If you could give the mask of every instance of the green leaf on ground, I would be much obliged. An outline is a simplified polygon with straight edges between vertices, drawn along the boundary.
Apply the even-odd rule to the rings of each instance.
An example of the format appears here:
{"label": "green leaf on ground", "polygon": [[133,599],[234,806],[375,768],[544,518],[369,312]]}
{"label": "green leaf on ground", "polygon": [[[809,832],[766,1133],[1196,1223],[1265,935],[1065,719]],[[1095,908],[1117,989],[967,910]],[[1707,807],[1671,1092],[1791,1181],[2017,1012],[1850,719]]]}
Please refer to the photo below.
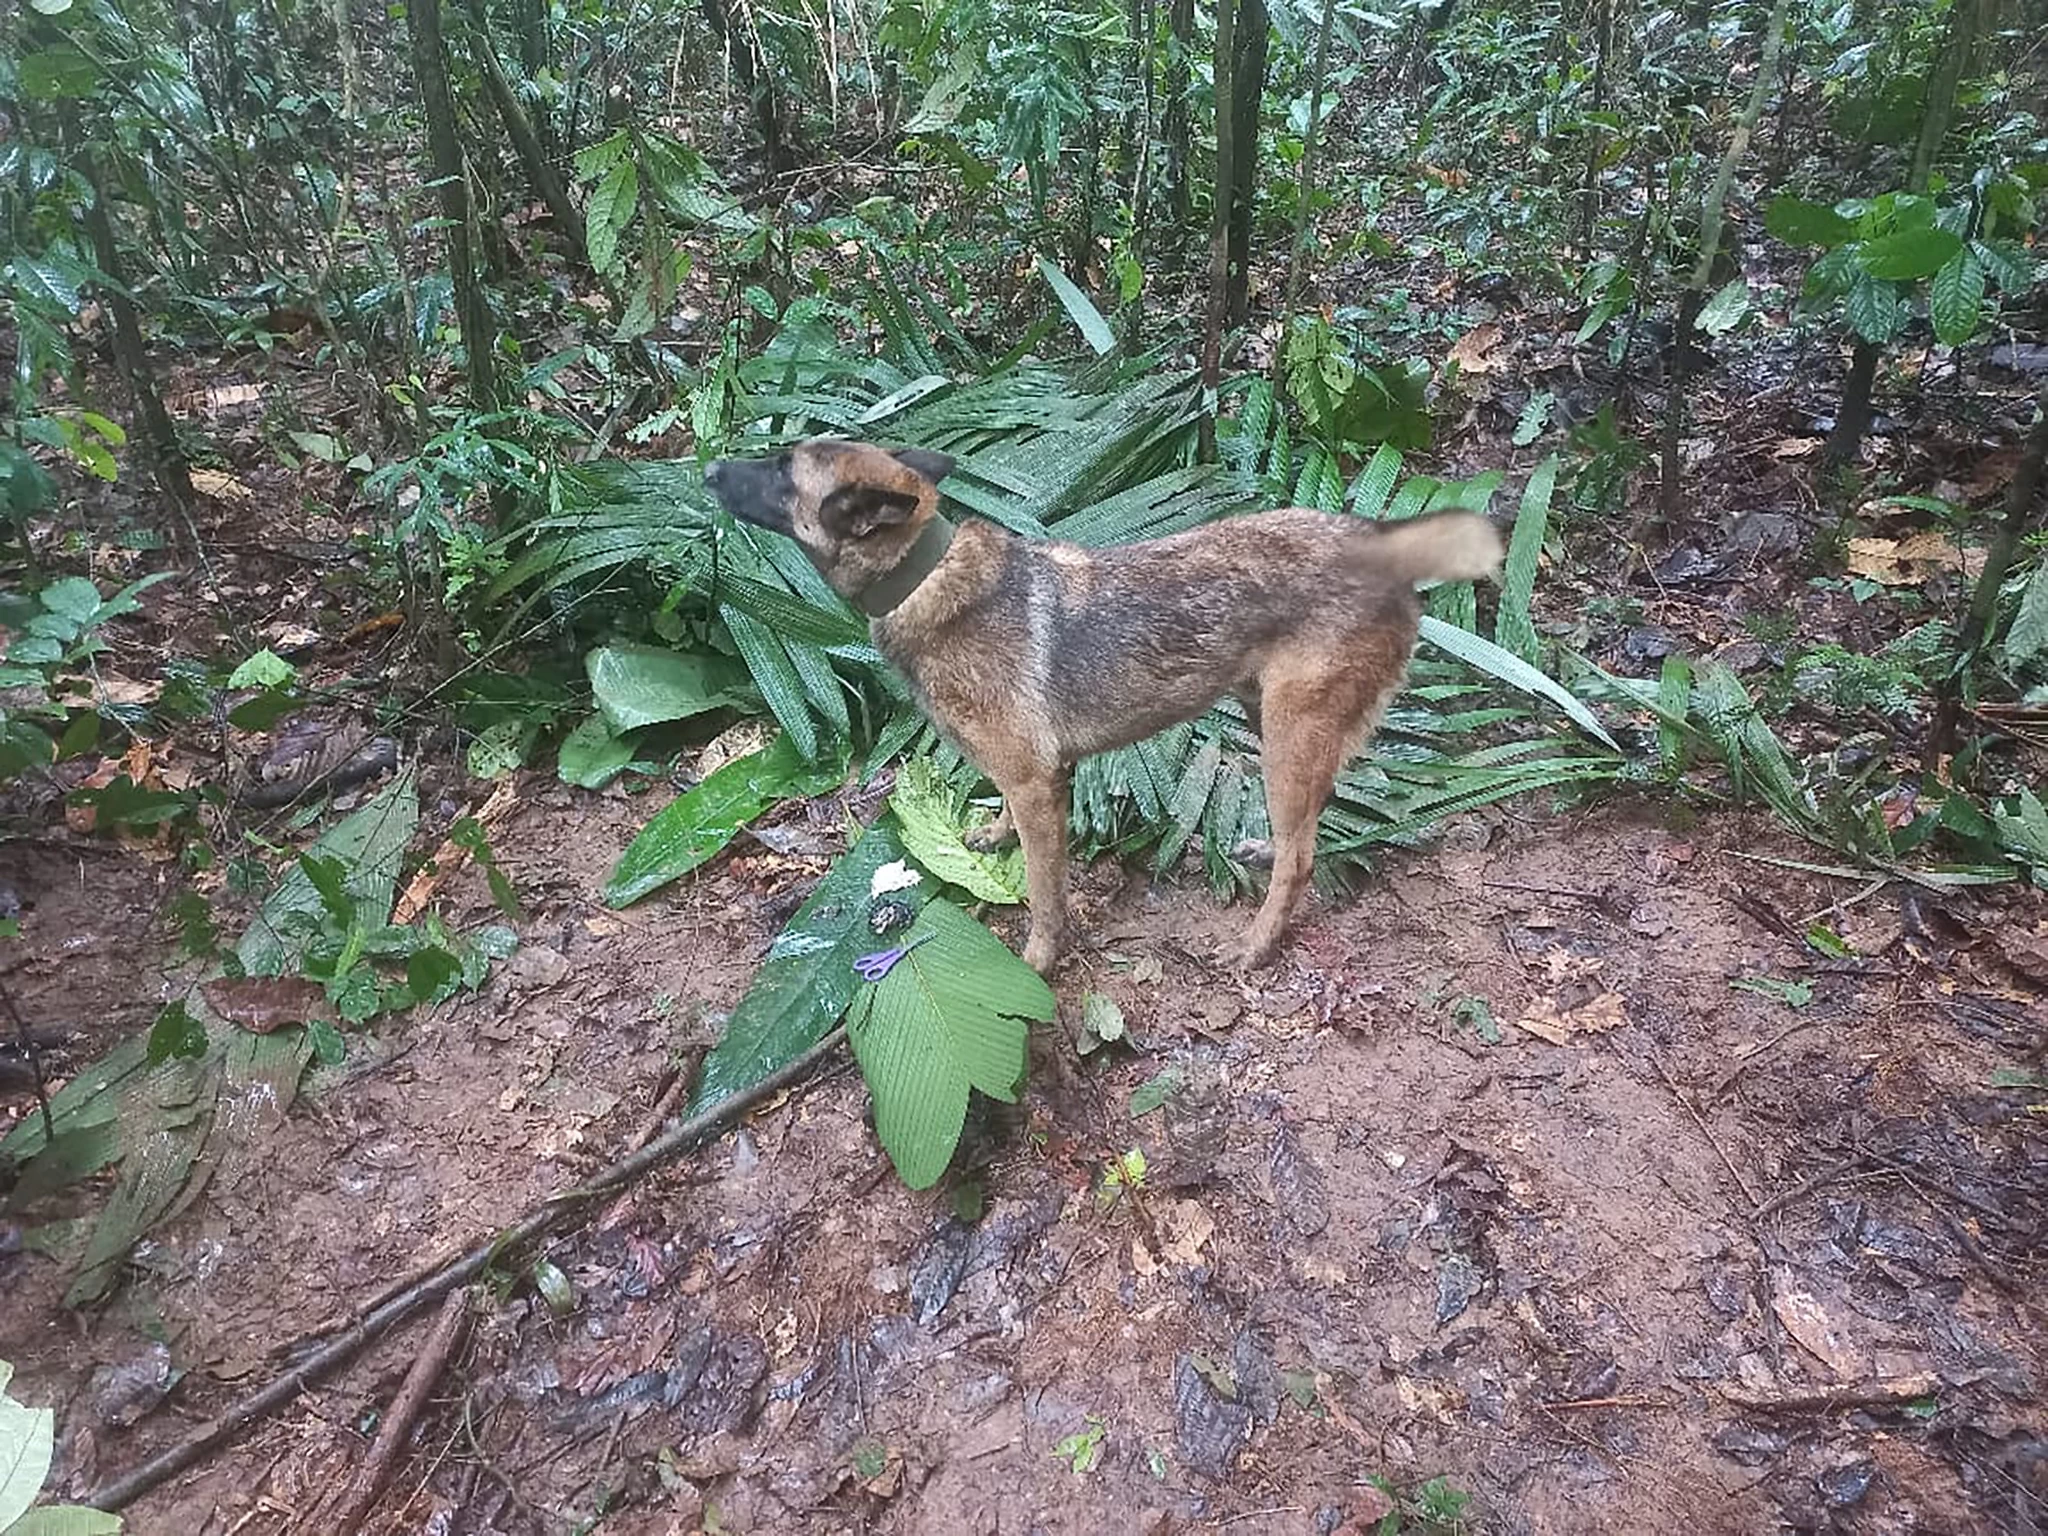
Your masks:
{"label": "green leaf on ground", "polygon": [[[852,967],[856,957],[902,939],[879,940],[869,928],[868,913],[873,876],[884,865],[904,859],[905,851],[895,829],[887,819],[873,825],[834,865],[770,947],[763,967],[733,1013],[722,1038],[705,1061],[690,1112],[697,1113],[756,1083],[807,1050],[830,1030],[863,986]],[[892,892],[895,900],[916,907],[930,898],[921,884]]]}
{"label": "green leaf on ground", "polygon": [[957,799],[930,759],[922,756],[902,764],[890,802],[905,846],[922,867],[946,882],[962,887],[979,900],[1008,904],[1022,903],[1025,896],[1025,869],[1021,848],[998,853],[980,853],[966,847],[959,829]]}
{"label": "green leaf on ground", "polygon": [[794,742],[785,734],[768,747],[724,765],[651,818],[620,858],[606,886],[603,899],[614,908],[627,906],[705,863],[727,845],[740,829],[778,800],[821,794],[840,785],[847,769],[843,758],[820,763],[806,763]]}
{"label": "green leaf on ground", "polygon": [[948,901],[930,902],[903,942],[923,941],[854,1003],[848,1034],[875,1102],[877,1134],[904,1182],[915,1190],[930,1187],[942,1176],[958,1144],[972,1088],[1005,1102],[1014,1102],[1025,1071],[1029,1020],[1051,1020],[1055,1001],[1045,982],[987,930]]}

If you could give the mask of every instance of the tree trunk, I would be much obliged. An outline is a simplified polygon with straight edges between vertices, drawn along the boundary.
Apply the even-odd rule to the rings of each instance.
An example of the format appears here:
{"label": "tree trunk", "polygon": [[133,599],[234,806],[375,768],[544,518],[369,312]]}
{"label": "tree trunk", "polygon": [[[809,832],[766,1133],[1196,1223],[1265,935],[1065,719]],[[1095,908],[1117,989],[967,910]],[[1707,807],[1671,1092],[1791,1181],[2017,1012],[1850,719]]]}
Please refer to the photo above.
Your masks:
{"label": "tree trunk", "polygon": [[562,180],[549,160],[534,126],[524,112],[496,54],[482,12],[476,12],[467,40],[498,116],[515,149],[528,182],[546,206],[577,261],[587,266],[583,221]]}
{"label": "tree trunk", "polygon": [[92,151],[82,146],[76,164],[88,184],[90,200],[84,212],[84,222],[99,271],[108,279],[102,294],[113,322],[113,340],[116,360],[126,380],[154,477],[178,516],[174,537],[189,533],[194,497],[188,466],[150,363],[137,312],[124,275],[125,266],[118,248],[101,177]]}
{"label": "tree trunk", "polygon": [[1216,411],[1220,386],[1221,346],[1226,321],[1228,280],[1228,241],[1235,163],[1235,116],[1231,87],[1235,58],[1235,0],[1216,0],[1216,31],[1214,65],[1217,150],[1210,225],[1208,294],[1201,357],[1203,409],[1198,428],[1198,455],[1202,463],[1216,462]]}
{"label": "tree trunk", "polygon": [[1266,0],[1238,0],[1241,7],[1235,26],[1236,51],[1232,61],[1229,99],[1232,105],[1233,148],[1228,237],[1226,315],[1230,327],[1244,326],[1249,317],[1249,291],[1258,158],[1258,138],[1267,61],[1270,23]]}
{"label": "tree trunk", "polygon": [[1965,64],[1973,52],[1983,0],[1957,0],[1952,8],[1939,59],[1929,80],[1926,107],[1908,179],[1908,191],[1923,192],[1929,183],[1934,161],[1947,134],[1953,114],[1954,101]]}
{"label": "tree trunk", "polygon": [[[1973,49],[1982,0],[1956,0],[1937,64],[1929,81],[1926,107],[1907,181],[1907,191],[1922,194],[1928,185],[1936,156],[1948,130],[1963,66]],[[1837,468],[1856,462],[1872,416],[1873,386],[1881,348],[1860,338],[1856,342],[1835,426],[1824,445],[1823,462]]]}
{"label": "tree trunk", "polygon": [[732,63],[733,71],[751,107],[771,175],[783,176],[795,168],[796,158],[786,135],[782,106],[772,70],[760,46],[759,37],[744,16],[735,27],[726,0],[701,0],[702,11]]}
{"label": "tree trunk", "polygon": [[[1101,111],[1091,102],[1088,107],[1083,143],[1083,162],[1080,168],[1080,184],[1070,245],[1070,264],[1074,280],[1085,289],[1088,285],[1087,273],[1095,255],[1095,239],[1101,184],[1103,138]],[[1081,46],[1080,72],[1083,79],[1094,78],[1094,64],[1092,53],[1085,43]]]}
{"label": "tree trunk", "polygon": [[1703,306],[1722,242],[1727,192],[1750,142],[1777,71],[1789,0],[1774,0],[1763,42],[1763,50],[1749,98],[1738,119],[1714,180],[1702,201],[1697,260],[1679,302],[1669,370],[1660,472],[1658,520],[1667,529],[1676,519],[1680,490],[1680,451],[1694,326]]}
{"label": "tree trunk", "polygon": [[1855,461],[1873,415],[1872,405],[1875,374],[1882,353],[1879,345],[1859,337],[1855,341],[1851,361],[1835,423],[1823,447],[1822,461],[1830,467],[1839,468]]}
{"label": "tree trunk", "polygon": [[1188,98],[1194,29],[1194,0],[1169,0],[1169,41],[1163,88],[1165,95],[1163,130],[1167,159],[1166,178],[1172,249],[1182,251],[1193,213],[1189,167],[1191,151],[1191,124]]}
{"label": "tree trunk", "polygon": [[[1589,123],[1586,128],[1586,161],[1580,200],[1578,245],[1583,258],[1590,262],[1599,213],[1599,173],[1606,140],[1601,131]],[[1590,93],[1591,111],[1605,110],[1608,95],[1609,57],[1612,44],[1612,0],[1594,0],[1595,64]]]}
{"label": "tree trunk", "polygon": [[1156,119],[1156,102],[1152,72],[1154,0],[1132,0],[1136,63],[1139,72],[1141,110],[1135,136],[1136,154],[1128,203],[1130,214],[1129,256],[1139,273],[1139,289],[1125,305],[1119,319],[1125,352],[1136,353],[1142,332],[1144,309],[1144,262],[1152,192],[1154,131]]}
{"label": "tree trunk", "polygon": [[498,401],[494,366],[495,332],[487,298],[475,264],[473,208],[450,86],[450,65],[441,23],[440,0],[410,0],[405,10],[414,72],[426,122],[430,160],[446,230],[450,268],[467,363],[467,375],[472,401],[480,410],[494,410]]}
{"label": "tree trunk", "polygon": [[2002,518],[1974,588],[1971,603],[1959,641],[1952,671],[1942,682],[1925,758],[1925,768],[1932,774],[1952,752],[1969,674],[1990,639],[2002,586],[2023,537],[2028,533],[2043,488],[2044,465],[2048,465],[2048,384],[2044,384],[2036,400],[2037,415],[2008,491]]}
{"label": "tree trunk", "polygon": [[1284,343],[1297,303],[1310,222],[1310,207],[1315,188],[1314,171],[1318,146],[1322,102],[1336,0],[1323,0],[1313,61],[1310,101],[1297,189],[1297,203],[1287,262],[1280,317],[1283,345],[1276,352],[1276,364],[1285,351]]}

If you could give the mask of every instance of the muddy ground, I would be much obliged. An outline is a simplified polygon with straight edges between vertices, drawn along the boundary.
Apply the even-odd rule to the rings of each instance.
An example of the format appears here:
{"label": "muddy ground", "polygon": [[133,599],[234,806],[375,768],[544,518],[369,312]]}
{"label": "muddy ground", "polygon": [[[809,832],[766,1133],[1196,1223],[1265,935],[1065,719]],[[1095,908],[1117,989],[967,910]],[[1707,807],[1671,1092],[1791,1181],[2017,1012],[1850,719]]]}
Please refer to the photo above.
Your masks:
{"label": "muddy ground", "polygon": [[[519,1283],[488,1292],[366,1532],[1361,1532],[1383,1528],[1378,1475],[1409,1496],[1435,1477],[1472,1496],[1460,1526],[1428,1524],[1410,1499],[1400,1529],[1524,1532],[2038,1532],[2048,1520],[2048,1329],[2042,1325],[2048,1184],[2040,1095],[1992,1087],[1994,1072],[2041,1059],[2043,1001],[2009,960],[2044,928],[2040,901],[2009,891],[1962,898],[1794,872],[1750,856],[1812,857],[1761,820],[1725,814],[1683,825],[1666,802],[1555,816],[1533,806],[1458,824],[1435,850],[1393,856],[1355,901],[1316,904],[1284,964],[1241,984],[1206,958],[1248,909],[1099,863],[1082,878],[1092,944],[1061,975],[1062,1024],[1041,1031],[1024,1105],[978,1119],[952,1186],[920,1195],[896,1182],[867,1125],[859,1076],[841,1069],[785,1096],[550,1249],[575,1295],[559,1315]],[[278,1369],[277,1352],[617,1155],[643,1123],[668,1068],[714,1038],[780,923],[837,847],[835,806],[789,807],[782,854],[753,842],[670,894],[613,914],[596,893],[648,806],[531,779],[495,846],[525,898],[524,947],[479,996],[387,1023],[149,1246],[108,1308],[80,1318],[59,1308],[64,1272],[31,1252],[0,1258],[0,1356],[18,1363],[17,1392],[59,1408],[61,1481],[72,1494],[134,1464]],[[128,1513],[144,1535],[316,1532],[431,1324],[423,1318]],[[6,978],[31,1018],[86,1010],[132,1029],[163,991],[163,957],[137,941],[156,895],[148,870],[48,839],[19,862],[44,940]],[[1078,1059],[1067,1031],[1089,987],[1120,1001],[1139,1048]],[[1827,907],[1865,960],[1818,962],[1795,935]],[[1101,1170],[1133,1146],[1148,1159],[1141,1189],[1108,1201]],[[1131,1094],[1166,1068],[1181,1080],[1161,1108],[1134,1118]],[[177,1379],[166,1397],[122,1389],[167,1350]],[[1731,984],[1760,978],[1811,985],[1804,1006]],[[489,899],[472,875],[449,902],[481,921]]]}

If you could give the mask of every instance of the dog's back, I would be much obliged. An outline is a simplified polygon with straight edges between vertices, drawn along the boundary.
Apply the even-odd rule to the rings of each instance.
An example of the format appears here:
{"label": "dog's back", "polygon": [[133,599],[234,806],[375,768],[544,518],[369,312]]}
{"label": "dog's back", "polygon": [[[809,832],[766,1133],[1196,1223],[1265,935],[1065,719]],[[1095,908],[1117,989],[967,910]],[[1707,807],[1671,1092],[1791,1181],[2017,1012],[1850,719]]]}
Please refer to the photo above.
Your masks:
{"label": "dog's back", "polygon": [[1419,607],[1414,590],[1418,580],[1477,578],[1497,565],[1501,542],[1489,523],[1472,513],[1446,513],[1390,525],[1301,509],[1284,509],[1222,521],[1154,541],[1092,551],[1057,545],[1034,547],[1031,652],[1045,659],[1050,711],[1064,754],[1070,759],[1133,741],[1199,713],[1227,693],[1248,693],[1276,653],[1328,654],[1335,662],[1383,670],[1398,655],[1395,683],[1413,643]]}

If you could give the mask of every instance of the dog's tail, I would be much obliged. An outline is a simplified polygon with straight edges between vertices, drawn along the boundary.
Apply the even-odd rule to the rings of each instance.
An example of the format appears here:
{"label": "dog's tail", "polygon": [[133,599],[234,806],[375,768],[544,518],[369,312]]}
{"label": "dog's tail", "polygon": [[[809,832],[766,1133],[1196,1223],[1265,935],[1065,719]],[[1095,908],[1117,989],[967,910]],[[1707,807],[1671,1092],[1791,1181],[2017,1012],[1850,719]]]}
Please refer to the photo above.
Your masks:
{"label": "dog's tail", "polygon": [[1411,584],[1434,580],[1474,580],[1496,574],[1505,552],[1499,533],[1487,519],[1470,511],[1448,511],[1387,524],[1374,524],[1376,535],[1370,546],[1372,562],[1398,579]]}

